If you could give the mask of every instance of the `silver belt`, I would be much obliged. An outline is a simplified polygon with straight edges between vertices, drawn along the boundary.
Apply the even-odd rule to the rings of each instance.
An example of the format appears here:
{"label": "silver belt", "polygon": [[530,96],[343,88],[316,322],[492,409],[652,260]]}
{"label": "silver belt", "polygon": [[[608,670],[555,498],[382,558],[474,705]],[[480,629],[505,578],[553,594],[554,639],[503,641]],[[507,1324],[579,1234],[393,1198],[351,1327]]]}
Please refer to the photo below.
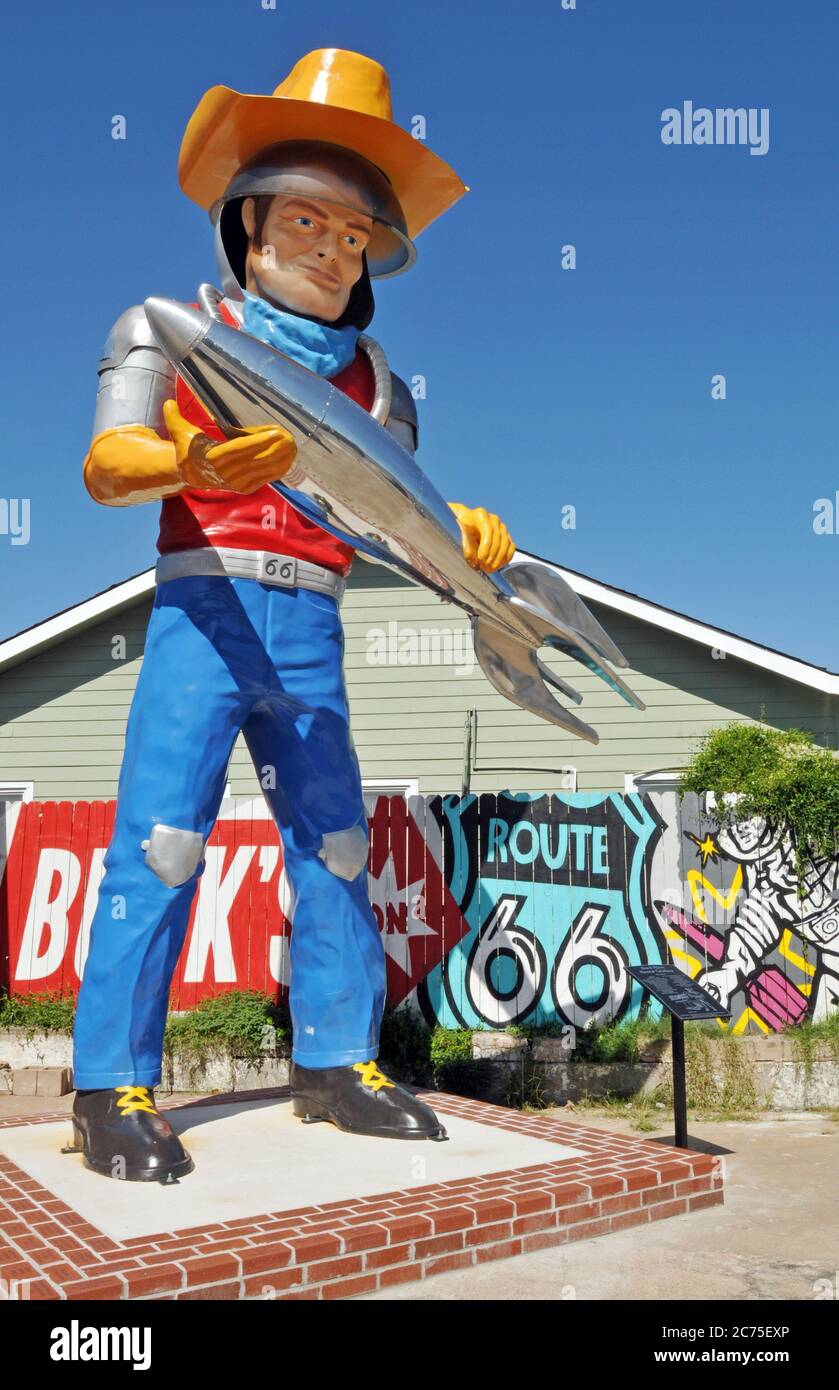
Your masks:
{"label": "silver belt", "polygon": [[207,546],[160,555],[156,565],[156,583],[161,584],[173,579],[198,575],[214,575],[253,579],[261,583],[285,588],[296,587],[312,590],[332,596],[340,603],[346,586],[346,580],[334,571],[298,558],[269,552],[225,547]]}

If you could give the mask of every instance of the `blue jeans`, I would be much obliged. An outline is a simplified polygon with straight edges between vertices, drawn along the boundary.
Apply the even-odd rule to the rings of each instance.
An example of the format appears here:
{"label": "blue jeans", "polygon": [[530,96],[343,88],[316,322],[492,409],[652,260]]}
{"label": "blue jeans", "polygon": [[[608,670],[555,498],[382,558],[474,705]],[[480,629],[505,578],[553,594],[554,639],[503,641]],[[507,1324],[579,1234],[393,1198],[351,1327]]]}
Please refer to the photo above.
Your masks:
{"label": "blue jeans", "polygon": [[187,880],[170,887],[149,864],[143,845],[157,824],[207,839],[217,818],[233,744],[241,729],[282,839],[285,866],[294,901],[291,947],[290,1005],[294,1035],[293,1060],[307,1067],[328,1067],[376,1058],[386,987],[385,954],[366,890],[366,820],[358,765],[350,733],[343,670],[343,631],[336,600],[312,591],[271,587],[250,579],[198,576],[171,580],[158,587],[148,629],[144,660],[128,719],[113,838],[108,850],[76,1014],[74,1076],[77,1089],[96,1089],[125,1084],[154,1085],[160,1081],[163,1037],[171,979],[184,942],[190,907],[204,863],[189,864]]}

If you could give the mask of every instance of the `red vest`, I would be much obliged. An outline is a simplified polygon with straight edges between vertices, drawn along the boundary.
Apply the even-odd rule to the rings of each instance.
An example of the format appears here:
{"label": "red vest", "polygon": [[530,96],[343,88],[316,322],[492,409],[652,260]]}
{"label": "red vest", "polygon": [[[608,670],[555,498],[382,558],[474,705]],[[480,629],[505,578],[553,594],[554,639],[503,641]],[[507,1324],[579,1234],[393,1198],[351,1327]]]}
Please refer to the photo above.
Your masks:
{"label": "red vest", "polygon": [[[191,489],[162,501],[158,552],[162,553],[205,546],[226,546],[249,550],[263,550],[308,560],[345,575],[349,570],[355,550],[300,514],[268,484],[248,495],[228,491]],[[368,357],[359,349],[353,362],[330,380],[364,408],[370,411],[374,398],[374,378]],[[183,417],[215,439],[224,439],[224,435],[179,375],[176,384],[176,401]],[[239,327],[223,305],[221,311],[227,322]]]}

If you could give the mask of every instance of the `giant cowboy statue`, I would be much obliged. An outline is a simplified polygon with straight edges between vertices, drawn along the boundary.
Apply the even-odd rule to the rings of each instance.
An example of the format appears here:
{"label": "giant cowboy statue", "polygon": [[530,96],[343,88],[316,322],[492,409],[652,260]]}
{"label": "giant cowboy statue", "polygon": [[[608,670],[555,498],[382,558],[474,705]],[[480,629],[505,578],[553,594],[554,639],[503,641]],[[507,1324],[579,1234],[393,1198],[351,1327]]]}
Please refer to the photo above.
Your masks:
{"label": "giant cowboy statue", "polygon": [[[302,1120],[325,1120],[355,1134],[417,1139],[446,1137],[434,1112],[376,1066],[386,979],[384,951],[366,890],[367,830],[359,770],[349,728],[339,604],[354,549],[289,504],[271,485],[291,469],[298,449],[290,432],[267,422],[227,438],[159,348],[141,306],[120,315],[102,353],[93,439],[84,466],[85,485],[95,501],[113,507],[162,500],[156,594],[127,728],[116,815],[79,998],[75,1032],[73,1142],[95,1172],[135,1180],[175,1181],[194,1163],[155,1104],[170,983],[182,947],[207,840],[217,818],[234,740],[242,731],[280,833],[293,899],[290,1002],[294,1037],[291,1072],[292,1109]],[[332,382],[413,452],[417,428],[414,400],[405,383],[389,372],[382,349],[365,332],[375,312],[371,281],[409,269],[416,255],[412,239],[466,191],[453,169],[392,121],[388,76],[376,61],[353,52],[327,48],[304,56],[270,96],[240,94],[218,86],[203,96],[185,132],[178,168],[183,191],[211,214],[224,294],[204,285],[198,293],[204,310]],[[510,536],[496,515],[452,503],[466,558],[475,571],[497,572],[514,556]]]}

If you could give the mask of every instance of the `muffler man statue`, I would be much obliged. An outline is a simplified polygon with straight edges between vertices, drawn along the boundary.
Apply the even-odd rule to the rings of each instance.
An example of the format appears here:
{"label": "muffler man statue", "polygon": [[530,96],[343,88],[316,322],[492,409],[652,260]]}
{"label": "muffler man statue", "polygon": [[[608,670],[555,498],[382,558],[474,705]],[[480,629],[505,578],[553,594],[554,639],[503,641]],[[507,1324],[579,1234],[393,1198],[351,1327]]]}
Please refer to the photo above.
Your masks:
{"label": "muffler man statue", "polygon": [[[241,730],[279,830],[293,899],[290,1002],[294,1035],[291,1080],[294,1113],[304,1120],[326,1120],[351,1133],[410,1139],[446,1137],[433,1111],[376,1065],[386,985],[384,950],[366,891],[368,840],[359,769],[349,729],[339,606],[354,549],[298,512],[270,486],[293,466],[297,447],[290,433],[273,425],[226,438],[158,348],[141,307],[119,317],[102,353],[93,439],[84,466],[85,485],[95,501],[115,507],[162,500],[156,590],[142,666],[128,721],[114,828],[92,930],[75,1025],[73,1141],[95,1172],[135,1180],[173,1181],[192,1170],[192,1160],[155,1104],[170,983],[181,949],[209,835],[219,813],[233,744]],[[211,214],[223,292],[200,288],[201,307],[331,381],[413,450],[417,439],[416,403],[366,330],[375,312],[371,280],[398,274],[414,264],[416,235],[464,194],[465,187],[451,168],[392,121],[388,75],[376,61],[352,52],[328,48],[305,55],[270,96],[243,95],[219,86],[205,93],[189,123],[179,158],[183,191]],[[511,539],[497,516],[453,503],[467,558],[476,569],[498,571],[514,554]]]}

